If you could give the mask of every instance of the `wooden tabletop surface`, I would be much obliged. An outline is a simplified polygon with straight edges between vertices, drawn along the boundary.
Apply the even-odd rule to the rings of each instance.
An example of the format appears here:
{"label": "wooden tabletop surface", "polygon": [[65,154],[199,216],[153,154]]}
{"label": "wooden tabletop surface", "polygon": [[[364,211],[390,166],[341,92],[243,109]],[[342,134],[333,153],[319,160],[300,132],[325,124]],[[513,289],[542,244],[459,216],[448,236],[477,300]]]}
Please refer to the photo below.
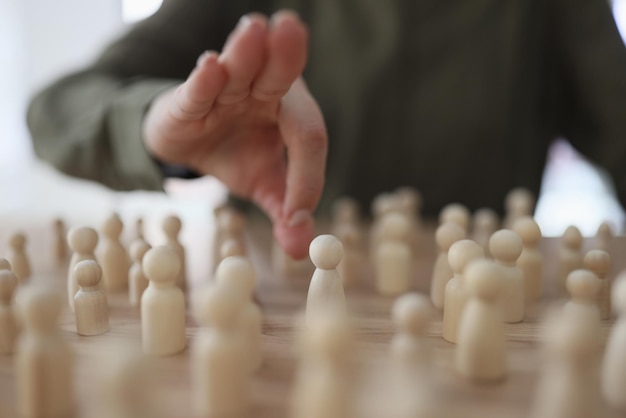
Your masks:
{"label": "wooden tabletop surface", "polygon": [[[264,314],[262,348],[264,360],[262,369],[253,375],[249,417],[262,418],[288,417],[288,403],[297,362],[293,344],[294,316],[303,309],[312,266],[305,266],[302,273],[288,277],[272,269],[271,256],[273,246],[269,224],[253,220],[248,226],[248,252],[259,274],[258,298]],[[457,375],[453,367],[454,345],[441,339],[441,312],[437,315],[428,334],[435,349],[433,385],[438,398],[446,407],[441,417],[520,418],[527,416],[541,367],[542,354],[539,342],[542,312],[550,301],[546,300],[540,309],[529,313],[524,323],[507,325],[509,374],[505,381],[497,384],[482,385],[466,381]],[[98,395],[98,366],[111,352],[111,344],[123,342],[139,347],[141,342],[139,310],[129,306],[126,295],[109,295],[111,331],[100,336],[84,337],[76,335],[74,317],[68,312],[63,313],[60,330],[76,352],[75,377],[75,391],[78,417],[94,416],[93,406]],[[362,282],[356,287],[346,289],[348,307],[357,324],[358,350],[354,357],[358,359],[362,386],[379,377],[378,371],[383,367],[393,331],[389,313],[394,300],[375,293],[371,267],[365,264]],[[190,358],[188,349],[178,355],[159,359],[155,364],[154,401],[162,417],[191,417]],[[13,356],[0,356],[0,417],[16,417]],[[204,236],[196,242],[188,269],[192,283],[191,290],[210,279],[210,237]],[[427,292],[435,254],[431,228],[424,238],[420,254],[415,264],[415,291]],[[55,267],[49,257],[32,256],[35,274],[33,280],[61,290],[65,289],[67,267]],[[545,279],[548,288],[554,277],[556,240],[544,239],[542,246],[546,262]],[[31,254],[49,254],[50,234],[41,234],[37,240],[36,229],[25,231],[31,237],[29,250]],[[199,329],[190,313],[187,322],[188,343],[192,343]],[[600,405],[596,417],[617,418],[620,414]],[[626,246],[623,238],[617,238],[612,253],[621,255]],[[623,258],[614,256],[612,272],[620,271],[626,264]],[[367,394],[367,398],[384,411],[385,399]],[[612,320],[602,324],[605,341]],[[369,415],[383,417],[380,412],[369,409]],[[589,248],[593,244],[589,239],[586,244]]]}

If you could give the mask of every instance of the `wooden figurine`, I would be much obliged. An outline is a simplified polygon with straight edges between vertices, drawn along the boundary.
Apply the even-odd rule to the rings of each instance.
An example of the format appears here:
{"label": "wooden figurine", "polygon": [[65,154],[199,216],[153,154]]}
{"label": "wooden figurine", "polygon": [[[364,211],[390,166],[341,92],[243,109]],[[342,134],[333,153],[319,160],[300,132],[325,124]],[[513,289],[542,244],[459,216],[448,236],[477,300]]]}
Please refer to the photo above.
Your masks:
{"label": "wooden figurine", "polygon": [[162,227],[167,239],[166,245],[173,249],[180,258],[180,266],[178,275],[175,282],[176,284],[184,293],[187,289],[186,266],[186,254],[184,246],[179,242],[179,236],[182,226],[180,218],[172,215],[165,218],[163,222]]}
{"label": "wooden figurine", "polygon": [[116,293],[128,291],[128,275],[130,266],[128,254],[126,250],[120,242],[120,238],[123,228],[123,223],[116,213],[107,218],[102,226],[102,238],[96,254],[98,262],[102,268],[104,288],[109,292]]}
{"label": "wooden figurine", "polygon": [[15,344],[18,334],[18,330],[17,321],[14,313],[13,304],[13,296],[18,286],[19,282],[15,274],[11,270],[2,269],[0,272],[0,355],[12,354],[15,348]]}
{"label": "wooden figurine", "polygon": [[56,418],[72,416],[74,410],[73,391],[73,355],[69,347],[60,334],[57,326],[62,306],[62,299],[55,293],[40,287],[29,286],[21,290],[17,301],[19,312],[20,323],[23,327],[22,333],[18,341],[15,360],[16,398],[17,411],[20,417],[41,418]]}
{"label": "wooden figurine", "polygon": [[66,227],[62,219],[58,218],[54,220],[53,229],[54,227],[54,258],[58,266],[63,266],[67,261],[67,257],[68,253],[67,248],[66,231]]}
{"label": "wooden figurine", "polygon": [[74,227],[68,233],[68,243],[73,253],[70,262],[68,272],[68,283],[67,287],[68,293],[68,302],[71,310],[74,311],[74,296],[80,290],[73,274],[74,266],[78,263],[84,260],[95,260],[94,251],[98,242],[98,237],[97,233],[94,229],[87,227]]}
{"label": "wooden figurine", "polygon": [[12,271],[11,265],[9,261],[8,260],[4,258],[0,258],[0,270],[8,270]]}
{"label": "wooden figurine", "polygon": [[99,288],[99,284],[101,280],[102,270],[98,263],[92,260],[84,260],[75,265],[73,273],[75,277],[74,279],[78,284],[80,288],[74,297],[74,302],[77,334],[85,336],[89,336],[98,335],[109,331],[109,318],[107,297]]}
{"label": "wooden figurine", "polygon": [[396,333],[390,343],[391,379],[384,379],[385,402],[376,402],[375,408],[380,404],[385,409],[372,416],[390,416],[396,418],[433,418],[446,416],[438,407],[433,387],[433,356],[430,338],[426,337],[426,332],[431,322],[434,312],[431,302],[427,296],[414,293],[404,295],[398,298],[394,304],[392,312],[392,316]]}
{"label": "wooden figurine", "polygon": [[138,217],[135,222],[135,239],[140,239],[146,242],[144,227],[144,221],[142,217]]}
{"label": "wooden figurine", "polygon": [[332,215],[332,226],[331,228],[333,235],[338,236],[340,230],[347,225],[354,226],[358,228],[360,224],[360,211],[358,203],[356,200],[349,197],[342,197],[334,201]]}
{"label": "wooden figurine", "polygon": [[344,290],[341,277],[339,275],[337,268],[343,257],[343,247],[339,239],[332,235],[320,235],[311,242],[309,249],[310,258],[316,268],[311,279],[308,291],[306,305],[306,317],[307,323],[318,314],[330,310],[345,313],[346,310]]}
{"label": "wooden figurine", "polygon": [[601,285],[597,301],[600,312],[600,319],[606,320],[611,318],[611,282],[608,276],[611,265],[611,260],[608,252],[604,250],[590,250],[585,256],[583,261],[585,268],[595,273],[598,278],[601,282]]}
{"label": "wooden figurine", "polygon": [[257,280],[256,273],[252,264],[247,258],[239,256],[232,256],[222,260],[216,272],[216,281],[218,285],[230,287],[237,296],[243,300],[239,314],[240,320],[241,334],[245,341],[246,353],[246,360],[249,364],[249,370],[254,371],[258,370],[262,364],[261,342],[262,328],[262,312],[253,299],[255,293]]}
{"label": "wooden figurine", "polygon": [[512,229],[519,235],[523,243],[523,248],[520,256],[517,261],[517,266],[522,270],[524,278],[524,299],[526,307],[536,306],[541,297],[542,291],[543,257],[539,249],[539,245],[542,238],[542,233],[537,223],[530,217],[520,217],[515,222]]}
{"label": "wooden figurine", "polygon": [[31,269],[29,260],[25,248],[27,240],[25,235],[21,233],[17,233],[10,236],[9,244],[11,251],[11,266],[20,283],[24,283],[31,277]]}
{"label": "wooden figurine", "polygon": [[602,382],[601,386],[604,399],[611,407],[626,414],[626,360],[623,355],[626,353],[626,273],[621,273],[616,280],[612,295],[612,303],[618,315],[618,318],[612,328],[606,348],[602,371]]}
{"label": "wooden figurine", "polygon": [[453,244],[448,252],[448,260],[454,274],[453,278],[447,283],[445,291],[444,307],[442,329],[442,335],[445,340],[452,343],[457,343],[458,329],[467,300],[467,293],[463,277],[466,266],[473,261],[484,257],[484,252],[481,246],[471,240],[460,240]]}
{"label": "wooden figurine", "polygon": [[583,238],[578,228],[571,226],[566,229],[562,237],[559,252],[559,282],[562,288],[565,288],[565,283],[570,272],[583,267],[583,261],[582,248]]}
{"label": "wooden figurine", "polygon": [[370,228],[369,243],[369,253],[372,258],[374,258],[379,241],[380,231],[380,224],[385,215],[395,212],[399,212],[400,208],[398,200],[395,194],[391,193],[384,193],[376,196],[372,202],[372,210],[373,220]]}
{"label": "wooden figurine", "polygon": [[246,251],[244,243],[234,238],[227,238],[222,244],[220,250],[220,260],[223,260],[228,257],[235,256],[246,256]]}
{"label": "wooden figurine", "polygon": [[197,416],[208,417],[239,416],[247,409],[250,395],[249,380],[249,362],[246,356],[246,340],[241,334],[242,329],[239,325],[243,299],[228,286],[212,285],[196,293],[195,298],[194,311],[196,320],[201,326],[198,337],[194,340],[191,353],[192,391],[194,409]]}
{"label": "wooden figurine", "polygon": [[507,371],[506,356],[506,341],[503,318],[501,311],[501,299],[503,267],[490,260],[483,259],[474,261],[466,267],[464,276],[469,298],[459,326],[455,362],[457,372],[468,379],[479,381],[501,381],[505,376]]}
{"label": "wooden figurine", "polygon": [[181,289],[176,286],[176,280],[179,275],[181,264],[179,255],[170,246],[159,246],[151,249],[145,254],[142,265],[145,274],[149,280],[148,288],[143,292],[141,303],[142,346],[145,353],[161,356],[173,355],[183,351],[186,345],[185,312],[185,297]]}
{"label": "wooden figurine", "polygon": [[436,243],[439,248],[439,253],[435,262],[432,275],[430,292],[431,300],[436,308],[443,309],[445,293],[445,288],[448,282],[453,277],[453,272],[448,261],[448,252],[451,246],[456,242],[465,238],[465,234],[463,230],[457,223],[452,222],[448,222],[439,226],[436,231],[435,236]]}
{"label": "wooden figurine", "polygon": [[506,323],[515,323],[524,321],[525,306],[524,291],[525,286],[523,272],[517,265],[517,261],[521,254],[523,246],[521,238],[516,233],[510,230],[504,229],[498,231],[491,236],[489,243],[490,252],[496,263],[503,267],[501,270],[503,274],[502,281],[501,300],[500,298],[503,318]]}
{"label": "wooden figurine", "polygon": [[533,215],[535,203],[535,197],[533,193],[527,189],[523,188],[515,188],[510,191],[505,198],[505,202],[504,202],[506,214],[504,223],[504,227],[510,229],[512,228],[516,220],[523,217],[529,217]]}
{"label": "wooden figurine", "polygon": [[214,210],[215,216],[215,233],[213,245],[213,268],[216,269],[220,261],[224,258],[221,253],[224,245],[227,241],[236,241],[239,248],[241,248],[245,256],[245,231],[247,223],[246,217],[238,210],[230,206],[223,206]]}
{"label": "wooden figurine", "polygon": [[375,266],[376,287],[379,293],[383,295],[396,295],[407,292],[411,288],[412,260],[412,253],[409,241],[410,224],[405,215],[400,213],[392,213],[384,216],[380,224],[379,233],[379,242],[376,250],[374,262]]}
{"label": "wooden figurine", "polygon": [[148,286],[148,280],[143,271],[142,264],[145,254],[150,250],[151,246],[141,239],[137,239],[130,245],[130,255],[132,262],[129,272],[129,299],[131,306],[140,306],[143,293]]}
{"label": "wooden figurine", "polygon": [[585,418],[601,416],[600,409],[599,372],[599,357],[601,350],[601,334],[597,323],[579,318],[575,315],[571,316],[564,311],[561,315],[551,316],[547,322],[544,335],[546,357],[530,412],[530,418]]}
{"label": "wooden figurine", "polygon": [[164,416],[159,411],[159,396],[155,396],[157,376],[153,372],[155,368],[154,360],[130,348],[113,346],[107,349],[107,358],[103,359],[102,370],[99,374],[97,380],[100,384],[97,400],[93,400],[94,406],[89,406],[95,410],[90,411],[89,417],[96,418],[150,418]]}
{"label": "wooden figurine", "polygon": [[582,317],[587,318],[596,322],[598,327],[600,326],[600,313],[597,302],[598,296],[602,285],[600,281],[593,272],[583,269],[573,270],[568,276],[566,283],[566,287],[571,299],[565,304],[564,309],[567,312],[575,312]]}
{"label": "wooden figurine", "polygon": [[399,187],[395,192],[400,211],[406,216],[409,223],[409,241],[413,254],[417,254],[420,243],[420,239],[422,228],[421,212],[423,199],[421,193],[414,187]]}
{"label": "wooden figurine", "polygon": [[408,373],[418,376],[427,372],[431,366],[432,354],[432,347],[425,334],[433,316],[433,308],[429,299],[425,296],[414,293],[409,293],[398,298],[393,305],[392,317],[396,332],[391,342],[390,351],[392,362],[401,373]]}
{"label": "wooden figurine", "polygon": [[595,238],[595,242],[594,245],[596,249],[605,250],[610,256],[614,240],[614,235],[613,230],[611,226],[608,222],[604,222],[599,225]]}
{"label": "wooden figurine", "polygon": [[464,232],[467,236],[470,226],[471,215],[468,209],[464,205],[457,203],[452,203],[447,205],[440,211],[439,218],[439,224],[442,225],[446,223],[451,222],[456,223]]}
{"label": "wooden figurine", "polygon": [[474,241],[484,249],[486,255],[489,255],[488,243],[490,238],[499,228],[499,219],[497,214],[494,210],[487,208],[482,208],[477,210],[474,214],[472,224],[473,222],[473,231],[471,236]]}
{"label": "wooden figurine", "polygon": [[338,267],[338,271],[342,279],[344,287],[351,287],[357,285],[361,280],[363,271],[364,259],[362,251],[362,235],[359,228],[354,224],[346,223],[337,229],[337,237],[342,243],[344,251],[344,255],[341,262]]}
{"label": "wooden figurine", "polygon": [[316,417],[333,418],[354,418],[353,390],[352,377],[350,373],[350,360],[354,354],[354,338],[345,316],[338,317],[327,311],[317,316],[311,321],[307,321],[308,329],[302,333],[299,344],[300,350],[300,361],[294,386],[292,402],[292,418],[312,418]]}

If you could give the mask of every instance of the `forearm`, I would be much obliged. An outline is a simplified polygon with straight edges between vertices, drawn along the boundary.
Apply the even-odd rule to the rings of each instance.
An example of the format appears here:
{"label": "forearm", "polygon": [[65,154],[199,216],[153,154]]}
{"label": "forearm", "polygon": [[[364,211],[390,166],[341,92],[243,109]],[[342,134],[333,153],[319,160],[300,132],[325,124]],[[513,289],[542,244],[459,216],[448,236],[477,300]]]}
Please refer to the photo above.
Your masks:
{"label": "forearm", "polygon": [[142,138],[141,127],[144,115],[154,97],[179,82],[178,80],[146,79],[123,80],[109,75],[93,72],[83,72],[64,78],[39,94],[32,100],[28,112],[28,123],[36,154],[66,174],[100,182],[114,189],[123,190],[140,189],[157,190],[162,188],[162,174],[160,168],[145,149]]}

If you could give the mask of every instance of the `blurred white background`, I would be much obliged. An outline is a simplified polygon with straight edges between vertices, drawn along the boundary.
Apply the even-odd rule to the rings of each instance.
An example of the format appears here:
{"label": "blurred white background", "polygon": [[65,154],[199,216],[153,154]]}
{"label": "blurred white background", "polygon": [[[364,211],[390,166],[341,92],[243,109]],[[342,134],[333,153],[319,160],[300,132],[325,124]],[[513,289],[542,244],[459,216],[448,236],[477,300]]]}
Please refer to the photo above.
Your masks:
{"label": "blurred white background", "polygon": [[[94,184],[63,177],[34,158],[24,121],[27,101],[32,93],[55,78],[87,63],[97,55],[104,45],[124,31],[131,23],[154,13],[162,0],[1,0],[0,5],[0,50],[4,59],[0,69],[0,139],[3,150],[0,154],[0,217],[17,224],[47,219],[54,213],[74,222],[97,222],[114,209],[131,218],[146,212],[156,217],[169,210],[207,215],[213,205],[224,197],[224,188],[212,178],[189,182],[172,182],[167,187],[170,197],[157,193],[116,193]],[[586,235],[592,235],[600,222],[607,219],[620,229],[624,219],[623,212],[610,193],[610,185],[598,175],[597,171],[564,142],[558,142],[551,152],[552,157],[546,171],[542,196],[538,204],[536,216],[546,236],[560,234],[569,224],[577,224]],[[626,0],[615,0],[614,9],[622,34],[626,36]],[[34,207],[32,202],[45,202]]]}

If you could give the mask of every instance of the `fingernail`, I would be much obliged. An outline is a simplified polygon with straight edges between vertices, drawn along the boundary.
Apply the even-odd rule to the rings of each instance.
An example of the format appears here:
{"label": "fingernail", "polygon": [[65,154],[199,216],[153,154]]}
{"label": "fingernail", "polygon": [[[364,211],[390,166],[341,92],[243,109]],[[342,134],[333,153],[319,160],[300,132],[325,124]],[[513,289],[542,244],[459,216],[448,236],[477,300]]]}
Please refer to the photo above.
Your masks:
{"label": "fingernail", "polygon": [[237,31],[243,30],[251,24],[252,20],[249,15],[243,15],[240,19],[235,29]]}
{"label": "fingernail", "polygon": [[296,20],[300,20],[298,13],[292,10],[282,10],[275,13],[271,16],[270,23],[270,27],[274,27],[279,23],[289,16]]}
{"label": "fingernail", "polygon": [[312,220],[312,216],[310,211],[302,209],[297,211],[292,214],[287,223],[287,226],[291,228],[298,226],[304,225]]}
{"label": "fingernail", "polygon": [[198,58],[196,63],[196,67],[198,67],[200,66],[211,56],[212,52],[210,51],[204,51]]}

